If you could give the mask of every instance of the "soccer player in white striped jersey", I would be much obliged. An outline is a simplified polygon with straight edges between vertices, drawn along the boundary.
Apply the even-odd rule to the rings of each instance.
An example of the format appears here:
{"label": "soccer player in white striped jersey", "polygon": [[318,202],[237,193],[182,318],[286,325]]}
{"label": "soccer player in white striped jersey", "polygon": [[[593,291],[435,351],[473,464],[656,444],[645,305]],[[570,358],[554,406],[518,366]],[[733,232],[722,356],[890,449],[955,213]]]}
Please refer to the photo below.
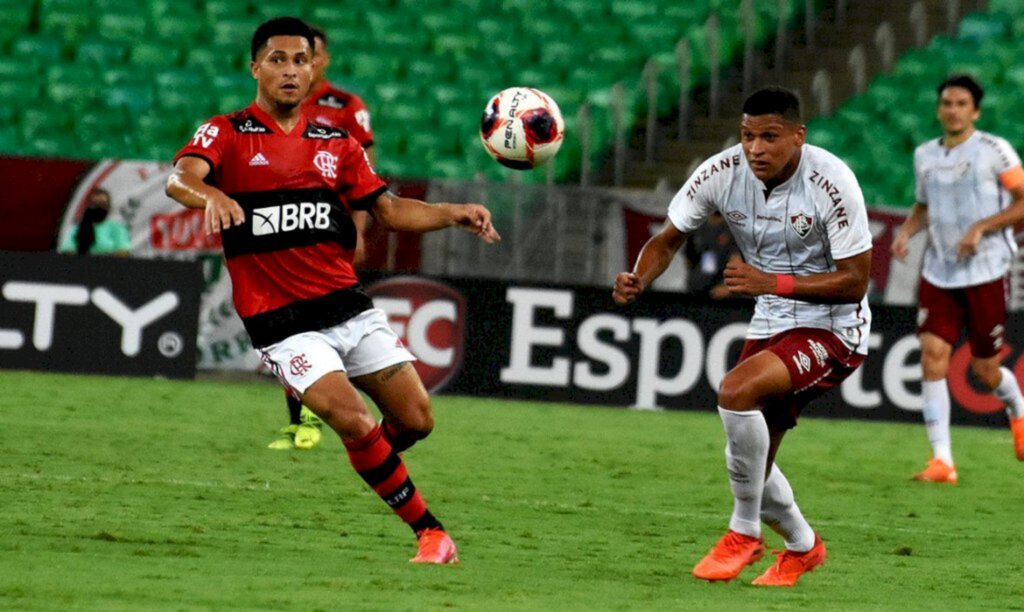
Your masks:
{"label": "soccer player in white striped jersey", "polygon": [[1004,139],[976,129],[974,123],[979,119],[984,91],[972,76],[962,74],[950,76],[938,86],[937,115],[944,134],[921,145],[915,150],[916,202],[890,248],[897,259],[906,258],[909,239],[924,228],[928,230],[929,241],[922,268],[919,295],[918,327],[922,356],[924,406],[922,411],[933,455],[925,469],[914,476],[916,480],[954,484],[959,480],[951,451],[950,420],[950,397],[946,379],[952,350],[965,326],[972,356],[971,369],[979,381],[1005,404],[1011,427],[1017,459],[1024,461],[1024,400],[1016,377],[1008,368],[1002,367],[1009,269],[1016,249],[1011,227],[1024,219],[1024,173],[1019,156]]}
{"label": "soccer player in white striped jersey", "polygon": [[744,259],[728,263],[724,282],[732,295],[756,297],[755,310],[738,364],[724,376],[719,388],[718,409],[726,433],[726,463],[735,502],[727,533],[693,569],[695,577],[706,580],[730,580],[764,555],[762,521],[784,536],[785,550],[768,570],[754,581],[755,586],[793,586],[801,575],[825,562],[826,545],[801,514],[789,483],[774,460],[781,441],[807,403],[840,383],[864,361],[869,334],[870,314],[866,298],[872,245],[862,193],[853,172],[839,159],[823,149],[806,144],[797,96],[787,89],[772,86],[754,93],[744,102],[740,143],[705,161],[670,202],[666,226],[645,244],[632,271],[618,274],[612,296],[619,305],[632,302],[664,271],[689,235],[717,210],[726,220]]}

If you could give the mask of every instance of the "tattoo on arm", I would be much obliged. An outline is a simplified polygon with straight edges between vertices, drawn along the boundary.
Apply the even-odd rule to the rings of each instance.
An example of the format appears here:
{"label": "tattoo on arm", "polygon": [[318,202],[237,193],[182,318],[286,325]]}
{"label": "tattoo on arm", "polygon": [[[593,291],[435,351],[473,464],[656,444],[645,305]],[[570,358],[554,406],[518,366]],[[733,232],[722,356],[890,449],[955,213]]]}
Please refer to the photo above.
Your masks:
{"label": "tattoo on arm", "polygon": [[409,366],[409,362],[404,362],[387,368],[381,371],[378,375],[378,381],[381,383],[385,383]]}

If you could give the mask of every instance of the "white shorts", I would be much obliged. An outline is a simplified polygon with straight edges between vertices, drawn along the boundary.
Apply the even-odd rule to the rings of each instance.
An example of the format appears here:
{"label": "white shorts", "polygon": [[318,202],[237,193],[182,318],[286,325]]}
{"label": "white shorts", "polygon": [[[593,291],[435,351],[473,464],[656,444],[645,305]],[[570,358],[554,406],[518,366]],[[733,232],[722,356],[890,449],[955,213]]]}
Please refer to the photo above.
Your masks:
{"label": "white shorts", "polygon": [[261,358],[289,391],[299,397],[319,379],[330,372],[339,371],[346,372],[350,378],[372,373],[399,363],[415,361],[415,356],[407,350],[395,332],[389,327],[385,313],[379,309],[369,309],[337,326],[313,332],[305,332],[291,336],[280,342],[258,349]]}

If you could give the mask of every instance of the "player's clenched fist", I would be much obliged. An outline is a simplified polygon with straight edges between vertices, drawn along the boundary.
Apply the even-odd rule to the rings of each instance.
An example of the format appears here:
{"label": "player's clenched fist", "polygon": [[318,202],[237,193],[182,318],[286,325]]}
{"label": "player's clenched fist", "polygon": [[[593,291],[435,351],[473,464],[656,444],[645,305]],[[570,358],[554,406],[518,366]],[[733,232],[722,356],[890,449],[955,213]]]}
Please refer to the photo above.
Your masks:
{"label": "player's clenched fist", "polygon": [[636,300],[639,295],[644,289],[643,283],[636,274],[629,272],[622,272],[617,275],[613,290],[613,298],[616,303],[622,305],[628,304]]}

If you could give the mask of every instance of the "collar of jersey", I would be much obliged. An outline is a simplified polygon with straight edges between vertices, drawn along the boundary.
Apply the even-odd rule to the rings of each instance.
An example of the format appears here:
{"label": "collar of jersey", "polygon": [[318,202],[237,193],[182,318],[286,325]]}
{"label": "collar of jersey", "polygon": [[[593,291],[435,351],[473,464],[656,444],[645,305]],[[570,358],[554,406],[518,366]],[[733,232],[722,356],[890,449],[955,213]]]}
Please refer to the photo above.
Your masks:
{"label": "collar of jersey", "polygon": [[246,109],[263,123],[274,133],[279,135],[290,136],[302,135],[305,131],[307,126],[307,121],[305,113],[300,113],[300,117],[298,122],[289,133],[284,132],[276,120],[262,109],[253,101]]}

